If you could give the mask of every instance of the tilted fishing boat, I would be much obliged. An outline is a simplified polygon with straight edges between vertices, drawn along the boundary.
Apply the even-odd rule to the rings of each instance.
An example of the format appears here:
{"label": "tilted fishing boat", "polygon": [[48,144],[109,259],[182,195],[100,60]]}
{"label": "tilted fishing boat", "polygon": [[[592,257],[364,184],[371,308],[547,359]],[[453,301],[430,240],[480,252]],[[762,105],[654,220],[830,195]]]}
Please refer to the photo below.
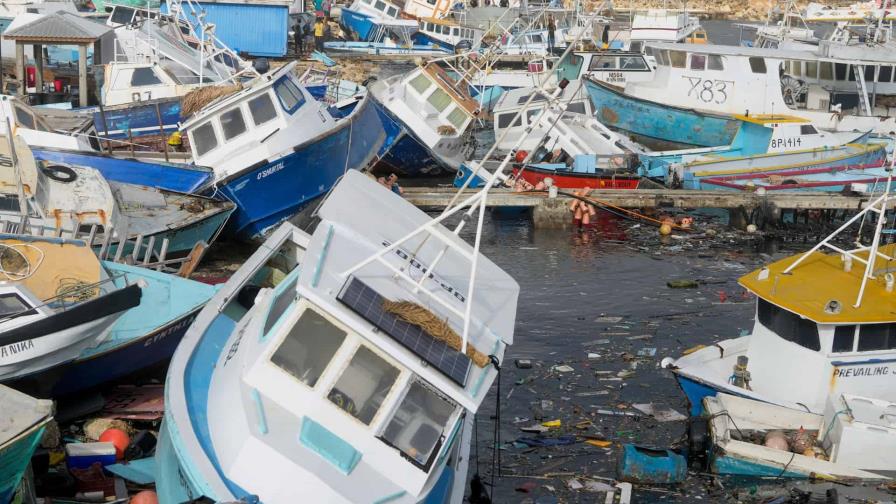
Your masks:
{"label": "tilted fishing boat", "polygon": [[[153,240],[158,253],[163,241],[168,240],[170,254],[187,253],[199,242],[212,243],[219,233],[233,210],[233,206],[230,202],[172,192],[149,187],[108,181],[96,170],[87,167],[36,161],[23,141],[16,137],[14,154],[8,139],[0,138],[0,154],[6,161],[0,168],[0,196],[6,203],[0,207],[0,218],[11,222],[25,210],[28,214],[30,226],[61,233],[92,232],[94,238],[115,248],[119,242],[139,236]],[[24,232],[16,227],[6,231]]]}
{"label": "tilted fishing boat", "polygon": [[242,266],[199,315],[176,352],[169,369],[165,394],[166,409],[156,455],[156,479],[160,502],[167,504],[205,497],[214,501],[236,500],[253,495],[266,504],[291,503],[301,500],[320,502],[461,502],[465,491],[474,418],[512,341],[519,285],[478,251],[479,239],[471,246],[450,230],[439,223],[471,204],[482,212],[485,191],[435,220],[362,173],[348,172],[319,209],[320,223],[312,236],[286,223]]}
{"label": "tilted fishing boat", "polygon": [[[91,249],[83,242],[70,242],[62,239],[6,235],[0,235],[0,246],[4,251],[4,281],[0,289],[3,306],[0,322],[0,383],[17,380],[53,369],[78,357],[84,349],[98,345],[108,338],[111,327],[126,311],[140,304],[142,290],[138,284],[116,284],[116,279],[105,271]],[[44,382],[52,379],[44,374]]]}
{"label": "tilted fishing boat", "polygon": [[817,130],[809,121],[794,116],[771,115],[733,116],[740,121],[738,131],[728,147],[702,148],[641,154],[639,171],[645,176],[663,180],[668,186],[692,189],[743,189],[751,182],[758,183],[762,180],[803,180],[806,187],[795,186],[790,189],[810,188],[838,191],[849,185],[885,179],[888,173],[883,167],[887,157],[886,143],[869,141],[869,135],[858,132],[826,132]]}
{"label": "tilted fishing boat", "polygon": [[419,30],[418,21],[409,19],[392,19],[382,18],[377,21],[366,37],[360,41],[330,41],[323,43],[327,52],[339,55],[396,55],[441,56],[451,54],[453,51],[425,40],[418,40],[417,34]]}
{"label": "tilted fishing boat", "polygon": [[364,92],[345,103],[330,104],[315,100],[299,81],[293,70],[294,62],[256,79],[243,89],[216,99],[203,107],[181,125],[188,138],[194,164],[213,167],[215,192],[236,204],[237,208],[228,225],[228,232],[244,239],[260,238],[279,223],[292,218],[330,190],[338,179],[348,171],[367,167],[387,145],[385,132],[369,93]]}
{"label": "tilted fishing boat", "polygon": [[390,147],[380,157],[377,163],[404,175],[431,174],[456,171],[462,162],[470,158],[474,148],[470,126],[476,118],[485,117],[477,100],[471,98],[466,82],[454,80],[436,61],[431,61],[409,72],[371,83],[370,93],[387,130],[392,129],[400,132]]}
{"label": "tilted fishing boat", "polygon": [[52,419],[54,404],[50,401],[34,399],[13,389],[0,385],[0,402],[3,406],[3,413],[0,417],[0,504],[8,504],[12,501],[33,454],[41,439],[47,423]]}
{"label": "tilted fishing boat", "polygon": [[[882,245],[887,209],[893,200],[888,179],[882,186],[884,192],[844,225],[807,252],[782,259],[741,277],[740,284],[757,296],[755,321],[752,334],[717,342],[676,359],[666,358],[661,365],[672,370],[691,405],[691,413],[697,416],[702,410],[702,398],[721,392],[821,414],[828,399],[846,393],[896,402],[896,390],[891,385],[891,377],[896,371],[896,338],[892,337],[896,319],[893,314],[893,290],[896,280],[886,266],[896,253],[896,244]],[[837,238],[848,240],[842,233],[866,217],[876,229],[869,245],[857,241],[855,248],[845,249],[835,244]],[[825,248],[832,250],[834,254],[820,252]]]}

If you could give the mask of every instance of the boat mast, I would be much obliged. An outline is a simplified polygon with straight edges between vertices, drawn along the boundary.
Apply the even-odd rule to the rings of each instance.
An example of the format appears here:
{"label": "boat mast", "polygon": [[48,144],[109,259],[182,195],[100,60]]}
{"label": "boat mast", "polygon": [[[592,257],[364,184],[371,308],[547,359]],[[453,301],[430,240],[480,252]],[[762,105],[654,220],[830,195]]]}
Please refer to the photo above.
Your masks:
{"label": "boat mast", "polygon": [[[491,189],[499,181],[507,178],[504,172],[511,163],[513,157],[512,150],[503,159],[497,169],[490,173],[480,168],[472,171],[487,174],[487,180],[480,190],[455,204],[462,196],[464,190],[468,188],[473,176],[468,178],[449,203],[441,215],[429,221],[372,255],[342,273],[343,278],[374,262],[378,262],[392,271],[397,279],[403,280],[413,286],[416,292],[421,292],[443,307],[461,318],[463,324],[461,353],[466,353],[469,337],[472,307],[476,289],[476,277],[487,198]],[[431,273],[435,271],[441,260],[450,249],[470,260],[469,283],[463,312],[440,298],[429,290],[421,288],[426,281],[436,277],[431,274],[423,275],[418,279],[413,278],[408,274],[409,268],[398,268],[385,260],[386,255],[417,236],[423,236],[423,243],[432,237],[443,242],[444,246],[435,257],[427,271]],[[460,240],[459,235],[467,223],[475,217],[477,221],[472,254],[457,244]],[[465,209],[461,219],[449,235],[445,235],[440,228],[443,221]],[[568,44],[561,58],[567,57],[582,36],[584,31],[576,35],[572,43]],[[516,114],[518,118],[533,101],[538,92],[531,94],[521,110]],[[547,72],[542,78],[538,90],[542,89],[552,74]],[[482,159],[487,159],[496,151],[497,141]],[[589,17],[589,24],[603,9],[603,5]],[[415,254],[409,254],[409,262]],[[479,163],[474,162],[474,166],[478,167]],[[557,95],[563,90],[556,90]]]}
{"label": "boat mast", "polygon": [[[828,248],[840,254],[844,261],[855,261],[865,265],[861,284],[853,307],[858,309],[861,305],[867,281],[875,278],[875,263],[878,258],[891,262],[895,258],[879,252],[880,240],[886,218],[887,208],[896,197],[890,194],[890,188],[894,166],[896,162],[896,156],[894,156],[887,171],[886,184],[881,195],[873,200],[862,210],[793,263],[784,270],[782,274],[788,274],[812,253],[824,247]],[[843,249],[832,244],[832,240],[851,225],[872,212],[877,214],[877,220],[871,244],[867,246],[862,245],[860,235],[856,237],[856,248],[849,250]],[[857,253],[868,252],[867,260]]]}

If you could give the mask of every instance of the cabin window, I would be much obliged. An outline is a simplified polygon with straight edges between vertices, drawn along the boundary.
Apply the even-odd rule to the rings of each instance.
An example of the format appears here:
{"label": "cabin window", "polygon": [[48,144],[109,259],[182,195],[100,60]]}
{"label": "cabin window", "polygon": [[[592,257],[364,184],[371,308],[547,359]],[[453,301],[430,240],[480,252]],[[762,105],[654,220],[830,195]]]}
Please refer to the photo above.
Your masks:
{"label": "cabin window", "polygon": [[712,55],[708,55],[707,68],[710,70],[717,70],[719,71],[724,70],[723,59],[721,55],[710,54]]}
{"label": "cabin window", "polygon": [[660,65],[665,66],[669,66],[669,64],[668,51],[662,50],[658,50],[656,54],[657,60]]}
{"label": "cabin window", "polygon": [[758,317],[760,323],[783,339],[797,344],[805,348],[816,351],[820,350],[820,344],[817,327],[815,323],[796,314],[762,299],[758,300]]}
{"label": "cabin window", "polygon": [[835,80],[839,81],[843,81],[847,80],[848,66],[847,64],[839,63],[835,63],[834,68]]}
{"label": "cabin window", "polygon": [[436,3],[436,0],[426,0],[428,4],[433,5],[437,4]]}
{"label": "cabin window", "polygon": [[15,106],[16,121],[19,125],[29,129],[35,129],[35,122],[31,112],[19,106]]}
{"label": "cabin window", "polygon": [[643,46],[643,42],[638,41],[636,42],[632,42],[630,45],[629,50],[635,52],[641,52]]}
{"label": "cabin window", "polygon": [[194,129],[191,136],[192,143],[196,146],[196,150],[197,156],[201,156],[217,147],[218,143],[217,137],[211,122],[209,121]]}
{"label": "cabin window", "polygon": [[819,68],[819,73],[818,80],[827,80],[829,81],[834,80],[833,62],[821,62]]}
{"label": "cabin window", "polygon": [[832,353],[837,353],[852,352],[854,347],[854,342],[856,326],[854,325],[848,325],[846,326],[835,326],[833,343],[832,346]]}
{"label": "cabin window", "polygon": [[418,93],[422,95],[432,86],[432,82],[424,73],[420,73],[409,82],[410,86]]}
{"label": "cabin window", "polygon": [[132,74],[130,84],[135,87],[142,86],[146,86],[162,84],[162,82],[151,67],[145,67],[141,68],[135,68]]}
{"label": "cabin window", "polygon": [[705,70],[706,64],[706,56],[697,54],[691,54],[690,59],[690,70]]}
{"label": "cabin window", "polygon": [[311,309],[306,309],[295,324],[290,330],[286,337],[271,357],[271,362],[303,383],[310,387],[314,387],[337,351],[347,336],[346,332],[338,328],[317,312]]}
{"label": "cabin window", "polygon": [[383,441],[399,450],[408,459],[417,466],[425,470],[429,469],[444,440],[443,433],[456,407],[452,402],[418,381],[413,381],[381,437]]}
{"label": "cabin window", "polygon": [[760,57],[750,57],[749,62],[751,69],[752,73],[766,73],[767,70],[764,58]]}
{"label": "cabin window", "polygon": [[859,326],[859,335],[857,351],[867,351],[891,349],[896,348],[896,324],[867,324]]}
{"label": "cabin window", "polygon": [[[502,129],[505,128],[511,127],[511,122],[517,114],[516,112],[511,112],[498,115],[498,128]],[[522,122],[522,117],[520,116],[517,120],[513,122],[513,127],[517,127],[521,126]]]}
{"label": "cabin window", "polygon": [[399,374],[399,370],[367,347],[362,345],[358,349],[346,368],[328,394],[328,399],[337,406],[368,426],[380,409],[386,397],[393,386]]}
{"label": "cabin window", "polygon": [[870,65],[866,65],[865,67],[864,65],[865,78],[866,82],[874,82],[875,80],[875,68],[877,67]]}
{"label": "cabin window", "polygon": [[589,65],[589,70],[595,71],[596,70],[615,70],[617,67],[617,62],[615,57],[609,57],[602,55],[593,58],[592,59]]}
{"label": "cabin window", "polygon": [[116,6],[113,11],[111,18],[111,22],[117,24],[130,24],[134,16],[134,10],[126,7]]}
{"label": "cabin window", "polygon": [[566,111],[581,114],[587,114],[585,102],[579,101],[581,102],[573,102],[568,105]]}
{"label": "cabin window", "polygon": [[265,93],[248,101],[248,105],[255,125],[258,126],[276,118],[277,114],[269,94]]}
{"label": "cabin window", "polygon": [[296,286],[298,279],[298,274],[293,273],[290,281],[286,285],[281,284],[277,286],[278,293],[273,301],[264,326],[263,334],[267,334],[273,327],[289,307],[296,298]]}
{"label": "cabin window", "polygon": [[292,113],[304,104],[304,96],[295,84],[294,84],[289,78],[285,78],[275,84],[274,89],[285,111]]}
{"label": "cabin window", "polygon": [[447,116],[447,120],[458,130],[461,130],[467,118],[466,114],[461,108],[456,106]]}
{"label": "cabin window", "polygon": [[19,295],[12,293],[8,293],[0,295],[0,317],[8,317],[17,314],[24,315],[26,311],[30,311],[31,307]]}
{"label": "cabin window", "polygon": [[238,136],[246,131],[246,126],[241,109],[238,107],[220,115],[220,121],[224,137],[225,140],[229,140]]}
{"label": "cabin window", "polygon": [[379,11],[383,12],[386,8],[386,4],[385,3],[381,1],[377,1],[375,4],[374,8]]}
{"label": "cabin window", "polygon": [[647,70],[647,65],[643,58],[638,56],[623,56],[619,58],[619,65],[620,69],[629,70]]}
{"label": "cabin window", "polygon": [[809,78],[817,78],[818,72],[818,62],[814,61],[805,61],[805,76]]}
{"label": "cabin window", "polygon": [[363,3],[369,5],[371,5],[373,2],[373,0],[362,0]]}
{"label": "cabin window", "polygon": [[671,66],[675,68],[685,68],[686,64],[687,53],[680,51],[669,51],[668,53],[669,55]]}
{"label": "cabin window", "polygon": [[388,10],[388,16],[393,17],[393,18],[397,17],[398,11],[395,7],[389,7]]}
{"label": "cabin window", "polygon": [[429,96],[426,100],[439,112],[444,111],[446,107],[452,103],[450,95],[440,88],[436,88]]}
{"label": "cabin window", "polygon": [[880,69],[878,77],[878,82],[887,83],[891,82],[893,71],[892,73],[893,66],[880,66]]}
{"label": "cabin window", "polygon": [[537,108],[535,109],[531,109],[526,111],[526,123],[531,125],[536,118],[541,114],[542,110],[541,108]]}
{"label": "cabin window", "polygon": [[816,129],[813,125],[807,125],[803,124],[805,125],[800,125],[800,133],[804,135],[813,135],[818,133]]}
{"label": "cabin window", "polygon": [[538,44],[542,43],[544,39],[543,38],[540,34],[534,34],[530,36],[530,39],[533,44]]}
{"label": "cabin window", "polygon": [[789,74],[792,76],[802,76],[802,62],[795,60],[789,60]]}

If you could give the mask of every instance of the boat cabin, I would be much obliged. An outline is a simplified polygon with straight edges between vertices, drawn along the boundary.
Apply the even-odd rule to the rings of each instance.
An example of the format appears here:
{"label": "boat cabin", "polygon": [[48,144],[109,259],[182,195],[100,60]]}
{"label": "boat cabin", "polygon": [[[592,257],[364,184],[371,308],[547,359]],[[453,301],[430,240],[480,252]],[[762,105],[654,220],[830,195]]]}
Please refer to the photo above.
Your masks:
{"label": "boat cabin", "polygon": [[383,18],[390,19],[399,19],[402,8],[393,3],[386,0],[355,0],[351,5],[351,10],[358,13],[377,19]]}
{"label": "boat cabin", "polygon": [[771,50],[743,47],[684,44],[650,44],[645,52],[655,58],[657,66],[653,81],[626,87],[626,93],[635,97],[681,107],[732,114],[759,113],[786,113],[802,110],[824,113],[853,111],[857,115],[890,115],[890,109],[877,101],[877,96],[896,93],[894,66],[866,64],[860,61],[841,60],[821,57],[806,51]]}
{"label": "boat cabin", "polygon": [[[699,19],[684,12],[661,9],[651,9],[635,13],[632,19],[630,40],[632,44],[638,43],[663,41],[670,42],[681,42],[692,37],[698,43],[707,43],[705,33],[700,26]],[[703,37],[695,37],[699,31]],[[637,47],[631,47],[632,50],[637,50]]]}
{"label": "boat cabin", "polygon": [[[896,402],[896,390],[890,385],[896,369],[896,318],[893,314],[894,274],[881,272],[864,287],[864,299],[855,306],[865,265],[847,256],[812,252],[802,263],[788,270],[803,254],[791,256],[741,278],[739,283],[757,296],[756,319],[747,354],[753,390],[761,389],[767,396],[786,398],[788,389],[800,389],[812,402],[805,405],[812,411],[823,411],[827,398],[852,393]],[[890,261],[896,252],[896,244],[880,247],[881,261]],[[855,256],[867,259],[868,253],[860,251]]]}
{"label": "boat cabin", "polygon": [[572,52],[556,64],[557,80],[567,79],[571,81],[588,75],[599,81],[623,88],[629,82],[648,82],[654,78],[653,73],[656,67],[656,63],[653,58],[640,52],[601,51],[597,52]]}
{"label": "boat cabin", "polygon": [[59,132],[55,129],[38,113],[29,105],[22,102],[16,97],[8,95],[0,95],[0,114],[4,120],[0,124],[0,134],[6,134],[6,120],[13,126],[14,133],[23,138],[28,145],[76,150],[90,151],[94,149],[88,134],[92,131],[92,126],[79,128],[75,133]]}
{"label": "boat cabin", "polygon": [[[288,224],[278,229],[224,288],[233,290],[212,300],[213,311],[206,309],[193,326],[200,338],[187,338],[172,366],[184,370],[168,380],[166,423],[176,422],[186,451],[210,445],[209,458],[190,455],[208,490],[223,501],[253,493],[268,504],[294,503],[296,486],[283,481],[300,482],[303,495],[312,502],[444,502],[463,493],[467,479],[452,477],[468,456],[473,413],[478,409],[497,373],[488,356],[501,360],[508,345],[512,343],[518,285],[487,258],[479,256],[476,285],[483,289],[470,298],[466,283],[473,248],[446,230],[400,244],[402,238],[429,221],[429,217],[367,176],[352,169],[320,208],[321,223],[312,237]],[[458,335],[464,333],[463,312],[470,315],[469,353],[465,354],[446,343],[445,335],[409,321],[437,318]],[[180,367],[184,353],[194,359],[208,359],[210,344],[227,349],[202,366]],[[278,464],[259,464],[276,458]],[[400,267],[408,274],[395,275]]]}
{"label": "boat cabin", "polygon": [[439,19],[446,17],[449,13],[455,1],[451,0],[405,0],[403,8],[404,13],[415,18],[422,19],[422,18]]}
{"label": "boat cabin", "polygon": [[483,34],[482,30],[465,27],[443,19],[426,18],[418,20],[419,24],[419,31],[417,37],[425,37],[424,44],[427,40],[451,49],[466,45],[468,49],[473,48],[480,42]]}
{"label": "boat cabin", "polygon": [[230,95],[217,99],[194,114],[181,125],[182,130],[187,133],[194,164],[214,167],[216,179],[219,181],[237,173],[261,159],[272,159],[285,150],[294,147],[301,138],[296,138],[295,130],[302,131],[302,138],[313,138],[335,120],[326,109],[326,105],[315,100],[299,82],[293,71],[293,63],[253,80],[249,86]]}
{"label": "boat cabin", "polygon": [[191,72],[185,82],[170,69],[164,67],[159,63],[136,63],[112,62],[104,66],[104,83],[102,89],[102,98],[104,106],[108,106],[182,96],[199,77]]}

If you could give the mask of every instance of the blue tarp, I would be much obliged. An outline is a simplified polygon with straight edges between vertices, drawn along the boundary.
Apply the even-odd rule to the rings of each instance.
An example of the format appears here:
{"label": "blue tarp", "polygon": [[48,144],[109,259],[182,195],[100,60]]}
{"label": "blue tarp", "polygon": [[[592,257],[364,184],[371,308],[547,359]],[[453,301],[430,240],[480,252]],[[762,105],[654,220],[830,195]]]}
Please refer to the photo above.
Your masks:
{"label": "blue tarp", "polygon": [[[198,2],[200,7],[206,12],[205,23],[215,24],[215,34],[225,44],[233,50],[255,56],[280,57],[286,55],[289,26],[289,15],[288,6],[216,3]],[[162,10],[167,12],[167,4],[163,4]],[[187,14],[195,22],[193,15]]]}

